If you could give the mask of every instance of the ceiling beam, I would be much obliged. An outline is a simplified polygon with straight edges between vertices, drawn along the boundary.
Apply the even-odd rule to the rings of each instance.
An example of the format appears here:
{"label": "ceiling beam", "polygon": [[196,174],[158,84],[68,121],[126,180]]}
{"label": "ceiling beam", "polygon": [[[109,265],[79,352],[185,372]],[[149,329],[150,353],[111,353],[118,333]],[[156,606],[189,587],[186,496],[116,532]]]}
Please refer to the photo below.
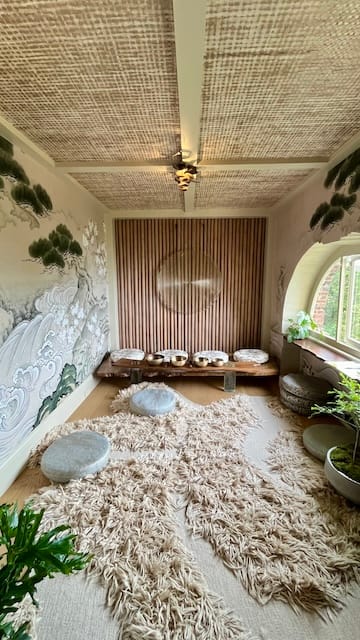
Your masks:
{"label": "ceiling beam", "polygon": [[278,169],[284,170],[291,169],[304,169],[321,168],[327,165],[327,159],[323,157],[317,157],[315,158],[245,158],[229,160],[204,160],[198,163],[198,168],[205,167],[214,171],[227,170],[239,171],[242,170],[258,170],[262,171]]}
{"label": "ceiling beam", "polygon": [[[205,32],[207,0],[173,0],[174,27],[175,37],[177,75],[179,104],[182,160],[192,164],[197,163],[200,143],[201,111],[201,103],[203,79],[205,44]],[[195,184],[190,184],[189,188],[184,194],[184,210],[187,214],[195,209]]]}
{"label": "ceiling beam", "polygon": [[[327,158],[260,158],[252,159],[243,158],[245,159],[225,160],[221,159],[209,160],[203,160],[197,165],[199,169],[204,168],[215,171],[224,170],[230,170],[239,171],[248,169],[263,171],[277,169],[287,170],[288,169],[302,169],[321,168],[327,166]],[[155,160],[151,161],[143,161],[91,162],[58,162],[55,166],[58,171],[64,173],[124,173],[144,171],[153,171],[157,169],[172,169],[172,162],[164,160]]]}
{"label": "ceiling beam", "polygon": [[57,162],[55,166],[60,173],[127,173],[145,171],[153,171],[157,169],[161,169],[168,168],[172,165],[170,161],[162,160],[157,160],[147,161],[143,160],[141,161],[110,161],[64,162]]}
{"label": "ceiling beam", "polygon": [[201,113],[201,99],[203,79],[205,44],[205,31],[207,0],[173,0],[174,25],[175,37],[177,73],[180,118],[181,148],[183,155],[183,159],[190,163],[197,163],[200,137]]}

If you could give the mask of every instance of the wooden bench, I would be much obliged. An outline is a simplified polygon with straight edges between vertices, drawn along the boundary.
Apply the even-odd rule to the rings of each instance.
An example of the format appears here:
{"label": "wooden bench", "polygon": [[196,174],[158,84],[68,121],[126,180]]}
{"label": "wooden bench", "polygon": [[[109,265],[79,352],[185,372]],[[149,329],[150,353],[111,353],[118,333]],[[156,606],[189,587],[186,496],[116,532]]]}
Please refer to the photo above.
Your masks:
{"label": "wooden bench", "polygon": [[140,361],[124,360],[124,359],[112,362],[110,356],[107,356],[95,372],[96,376],[101,378],[118,377],[129,377],[131,383],[140,383],[144,378],[160,377],[177,377],[182,376],[189,377],[194,376],[198,377],[219,376],[223,376],[224,380],[224,390],[230,392],[234,391],[236,387],[236,380],[237,376],[277,376],[279,373],[279,368],[277,363],[273,358],[263,364],[257,364],[250,362],[237,362],[231,361],[220,367],[216,367],[211,364],[205,367],[198,367],[190,363],[180,367],[174,366],[170,363],[166,363],[159,365],[150,365],[146,360]]}

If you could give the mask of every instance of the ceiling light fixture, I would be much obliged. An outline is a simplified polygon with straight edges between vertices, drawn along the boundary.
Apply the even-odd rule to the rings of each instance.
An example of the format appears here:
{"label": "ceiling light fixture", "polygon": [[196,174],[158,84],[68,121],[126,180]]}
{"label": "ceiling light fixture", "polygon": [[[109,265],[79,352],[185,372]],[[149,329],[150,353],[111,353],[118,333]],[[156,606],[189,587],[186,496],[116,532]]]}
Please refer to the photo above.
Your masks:
{"label": "ceiling light fixture", "polygon": [[196,179],[197,169],[194,165],[184,162],[182,158],[182,150],[176,153],[174,157],[178,159],[174,162],[175,176],[175,180],[178,184],[179,189],[182,191],[187,191],[189,186],[192,181]]}

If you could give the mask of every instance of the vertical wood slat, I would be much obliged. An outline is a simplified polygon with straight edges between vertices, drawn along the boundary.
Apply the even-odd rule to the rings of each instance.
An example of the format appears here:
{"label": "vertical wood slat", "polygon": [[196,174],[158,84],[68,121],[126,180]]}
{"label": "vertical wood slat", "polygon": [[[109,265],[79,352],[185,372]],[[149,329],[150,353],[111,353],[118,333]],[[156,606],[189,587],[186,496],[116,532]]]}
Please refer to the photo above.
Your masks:
{"label": "vertical wood slat", "polygon": [[[264,275],[264,254],[266,230],[266,220],[261,218],[252,219],[156,220],[117,220],[115,224],[119,327],[119,347],[139,347],[148,352],[165,348],[186,349],[191,352],[203,349],[220,349],[230,352],[242,347],[260,347],[261,333],[262,294]],[[208,308],[193,313],[203,295],[198,287],[185,286],[179,303],[182,308],[188,309],[188,313],[180,313],[169,309],[162,304],[157,289],[157,275],[163,261],[175,253],[186,249],[191,250],[188,264],[184,266],[178,276],[188,283],[192,274],[194,279],[199,277],[203,253],[211,259],[222,273],[222,289],[219,296]],[[177,298],[174,292],[172,302]]]}

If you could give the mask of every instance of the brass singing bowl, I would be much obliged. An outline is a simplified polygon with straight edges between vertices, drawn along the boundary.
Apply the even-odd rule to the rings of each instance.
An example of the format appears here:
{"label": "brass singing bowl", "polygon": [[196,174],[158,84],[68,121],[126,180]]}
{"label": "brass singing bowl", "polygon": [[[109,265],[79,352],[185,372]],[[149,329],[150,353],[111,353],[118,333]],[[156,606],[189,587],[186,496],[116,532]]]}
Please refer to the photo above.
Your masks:
{"label": "brass singing bowl", "polygon": [[193,364],[194,362],[195,366],[202,367],[206,367],[209,363],[209,359],[206,357],[200,356],[193,359]]}
{"label": "brass singing bowl", "polygon": [[170,361],[173,366],[177,366],[180,367],[185,365],[187,361],[187,356],[183,355],[173,355],[170,360]]}
{"label": "brass singing bowl", "polygon": [[221,367],[225,365],[226,364],[224,359],[220,358],[214,358],[212,361],[213,366],[217,367]]}
{"label": "brass singing bowl", "polygon": [[159,365],[163,364],[164,360],[164,356],[160,354],[155,354],[149,354],[146,359],[149,365]]}

